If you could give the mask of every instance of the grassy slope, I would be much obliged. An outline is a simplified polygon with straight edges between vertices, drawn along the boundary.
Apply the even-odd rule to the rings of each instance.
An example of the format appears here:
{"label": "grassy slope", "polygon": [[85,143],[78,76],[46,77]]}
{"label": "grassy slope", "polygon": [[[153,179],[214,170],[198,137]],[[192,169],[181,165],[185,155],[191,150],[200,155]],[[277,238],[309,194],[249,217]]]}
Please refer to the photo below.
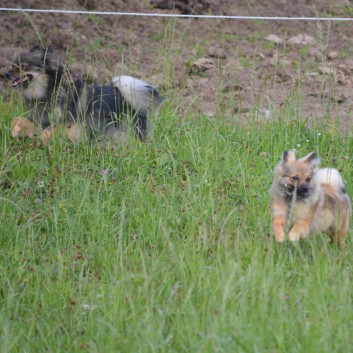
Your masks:
{"label": "grassy slope", "polygon": [[353,320],[352,288],[352,240],[349,234],[346,250],[340,251],[324,237],[311,239],[296,245],[288,244],[278,245],[270,235],[269,191],[273,169],[284,149],[297,148],[302,155],[314,150],[320,154],[323,166],[332,166],[341,170],[349,193],[353,196],[351,160],[353,142],[334,130],[327,121],[308,129],[303,122],[295,120],[293,110],[285,108],[270,121],[263,121],[254,113],[247,126],[226,123],[219,117],[212,119],[200,116],[179,116],[171,104],[166,103],[157,121],[154,142],[123,146],[113,153],[93,144],[73,146],[60,139],[55,140],[47,147],[33,148],[28,141],[16,142],[10,139],[10,119],[24,110],[14,101],[0,104],[1,121],[0,222],[0,318],[1,352],[227,352],[351,352]]}

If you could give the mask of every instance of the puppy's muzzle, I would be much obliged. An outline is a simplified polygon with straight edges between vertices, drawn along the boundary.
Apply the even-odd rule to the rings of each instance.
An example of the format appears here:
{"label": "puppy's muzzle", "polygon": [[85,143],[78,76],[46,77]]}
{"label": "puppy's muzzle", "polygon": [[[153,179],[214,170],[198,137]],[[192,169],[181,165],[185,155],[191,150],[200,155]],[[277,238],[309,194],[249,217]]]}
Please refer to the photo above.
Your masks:
{"label": "puppy's muzzle", "polygon": [[10,81],[13,88],[17,88],[21,86],[26,85],[31,81],[33,77],[31,74],[27,73],[23,75],[19,75],[18,73],[18,77],[13,71],[9,71],[4,74],[4,76],[5,78]]}
{"label": "puppy's muzzle", "polygon": [[309,186],[305,185],[304,185],[297,187],[297,194],[298,198],[304,199],[304,198],[308,197],[310,193],[310,190]]}

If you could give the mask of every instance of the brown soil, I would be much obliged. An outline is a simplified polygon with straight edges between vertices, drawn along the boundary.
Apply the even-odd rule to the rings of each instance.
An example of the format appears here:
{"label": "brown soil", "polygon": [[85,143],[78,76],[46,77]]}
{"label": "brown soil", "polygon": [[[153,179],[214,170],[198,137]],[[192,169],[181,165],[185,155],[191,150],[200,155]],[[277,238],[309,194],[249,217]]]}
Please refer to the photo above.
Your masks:
{"label": "brown soil", "polygon": [[[344,128],[351,125],[344,123],[352,120],[352,108],[353,60],[351,56],[353,49],[353,27],[351,22],[280,21],[198,19],[169,19],[157,17],[110,16],[62,14],[27,14],[15,12],[0,12],[1,49],[0,56],[0,72],[5,73],[16,53],[39,43],[53,45],[62,56],[67,56],[73,69],[98,83],[107,83],[114,74],[130,74],[145,79],[159,87],[166,97],[177,97],[182,100],[183,110],[190,110],[214,117],[219,112],[234,120],[243,120],[249,110],[256,108],[260,116],[277,118],[279,109],[284,114],[295,108],[296,115],[308,118],[339,117]],[[226,15],[293,16],[313,17],[317,16],[348,17],[353,13],[353,5],[347,0],[325,2],[316,0],[299,0],[295,2],[280,0],[261,2],[257,0],[216,0],[182,1],[117,0],[104,1],[92,0],[65,0],[58,2],[46,2],[35,0],[2,0],[2,7],[66,9],[77,10],[172,13],[171,3],[177,13],[221,14]],[[5,81],[1,80],[1,92],[6,92]],[[293,99],[304,104],[290,105]]]}

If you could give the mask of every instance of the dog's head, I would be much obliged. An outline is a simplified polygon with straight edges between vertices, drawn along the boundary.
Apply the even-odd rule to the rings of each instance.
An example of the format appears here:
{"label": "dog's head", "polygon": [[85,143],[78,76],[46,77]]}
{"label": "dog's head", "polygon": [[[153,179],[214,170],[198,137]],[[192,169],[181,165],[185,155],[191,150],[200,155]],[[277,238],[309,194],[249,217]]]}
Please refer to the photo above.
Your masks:
{"label": "dog's head", "polygon": [[311,196],[315,186],[313,180],[313,178],[319,167],[320,160],[315,152],[310,153],[304,157],[296,160],[295,151],[285,151],[280,162],[277,166],[275,170],[277,186],[279,190],[285,197],[291,199],[295,193],[298,200],[303,200]]}
{"label": "dog's head", "polygon": [[16,59],[11,68],[4,76],[11,82],[12,87],[17,88],[22,88],[25,98],[30,98],[39,99],[44,98],[47,93],[48,84],[51,77],[60,78],[62,71],[62,64],[59,57],[55,55],[52,47],[42,48],[36,46],[27,52],[21,53]]}

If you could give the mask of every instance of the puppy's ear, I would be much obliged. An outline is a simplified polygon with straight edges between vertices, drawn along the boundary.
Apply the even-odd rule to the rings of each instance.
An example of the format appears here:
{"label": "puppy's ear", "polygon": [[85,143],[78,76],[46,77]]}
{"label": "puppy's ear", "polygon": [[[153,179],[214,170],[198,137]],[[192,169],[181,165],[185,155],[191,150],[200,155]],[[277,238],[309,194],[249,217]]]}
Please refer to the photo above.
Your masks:
{"label": "puppy's ear", "polygon": [[59,56],[54,52],[54,50],[53,46],[48,46],[47,48],[43,49],[42,54],[42,60],[47,70],[52,70],[57,72],[58,70],[62,70],[63,68],[63,63]]}
{"label": "puppy's ear", "polygon": [[286,165],[286,164],[294,162],[296,160],[295,151],[291,150],[287,150],[289,151],[284,151],[283,155],[282,156],[281,163],[282,165]]}
{"label": "puppy's ear", "polygon": [[32,47],[29,51],[30,53],[34,53],[42,50],[42,48],[38,45],[36,45]]}
{"label": "puppy's ear", "polygon": [[50,45],[46,48],[45,49],[46,52],[51,54],[54,53],[54,47],[51,45]]}
{"label": "puppy's ear", "polygon": [[42,57],[43,61],[46,61],[48,57],[51,57],[54,53],[54,48],[52,46],[48,46],[47,48],[42,49]]}
{"label": "puppy's ear", "polygon": [[300,160],[306,163],[310,163],[313,167],[318,167],[320,164],[320,159],[317,154],[316,152],[312,152],[310,153],[304,157],[303,156]]}

